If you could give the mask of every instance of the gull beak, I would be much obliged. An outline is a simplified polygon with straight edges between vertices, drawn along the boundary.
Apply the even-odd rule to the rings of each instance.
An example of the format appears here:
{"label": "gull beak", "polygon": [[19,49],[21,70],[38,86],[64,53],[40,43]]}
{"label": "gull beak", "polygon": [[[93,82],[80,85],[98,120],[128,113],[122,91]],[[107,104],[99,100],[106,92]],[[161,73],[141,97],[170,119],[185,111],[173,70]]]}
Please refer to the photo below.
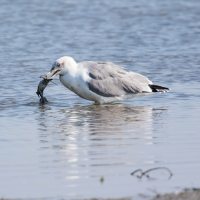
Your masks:
{"label": "gull beak", "polygon": [[61,71],[58,69],[54,69],[52,70],[45,75],[44,77],[47,79],[52,79]]}

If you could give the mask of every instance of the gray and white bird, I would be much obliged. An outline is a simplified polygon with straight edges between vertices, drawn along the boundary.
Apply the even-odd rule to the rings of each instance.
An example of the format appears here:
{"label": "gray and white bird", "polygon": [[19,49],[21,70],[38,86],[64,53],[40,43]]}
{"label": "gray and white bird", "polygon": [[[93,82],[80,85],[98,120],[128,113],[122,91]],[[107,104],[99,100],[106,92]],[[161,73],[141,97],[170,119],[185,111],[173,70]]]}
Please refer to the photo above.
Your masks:
{"label": "gray and white bird", "polygon": [[143,95],[154,92],[167,92],[170,88],[155,85],[146,77],[140,74],[133,72],[128,72],[124,69],[122,67],[118,66],[111,62],[102,62],[86,61],[78,63],[72,58],[67,56],[65,56],[58,59],[53,63],[52,68],[45,76],[53,78],[57,75],[59,75],[60,82],[67,88],[75,93],[82,98],[100,104],[129,99],[139,95]]}

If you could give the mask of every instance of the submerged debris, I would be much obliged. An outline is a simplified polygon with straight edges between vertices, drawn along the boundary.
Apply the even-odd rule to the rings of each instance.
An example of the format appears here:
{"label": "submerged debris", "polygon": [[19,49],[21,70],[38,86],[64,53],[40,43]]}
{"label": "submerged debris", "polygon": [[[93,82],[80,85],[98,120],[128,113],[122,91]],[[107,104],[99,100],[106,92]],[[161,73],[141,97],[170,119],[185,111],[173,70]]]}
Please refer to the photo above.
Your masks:
{"label": "submerged debris", "polygon": [[44,79],[40,81],[38,85],[38,88],[36,93],[38,96],[39,98],[40,96],[40,103],[42,103],[43,104],[48,102],[46,98],[43,96],[43,92],[46,87],[50,81],[54,80],[52,79],[47,79],[46,77],[40,76],[42,77],[39,77]]}
{"label": "submerged debris", "polygon": [[[169,180],[171,178],[173,174],[169,168],[165,167],[155,167],[157,168],[152,168],[143,172],[142,169],[138,169],[132,172],[131,175],[134,175],[137,177],[138,178],[143,178],[141,177],[146,176],[148,178],[150,178],[149,174],[148,174],[150,171],[163,169],[167,171],[168,171],[170,176],[169,175]],[[137,173],[138,172],[140,172],[140,175],[135,175]]]}
{"label": "submerged debris", "polygon": [[99,181],[103,184],[104,180],[104,177],[102,176]]}

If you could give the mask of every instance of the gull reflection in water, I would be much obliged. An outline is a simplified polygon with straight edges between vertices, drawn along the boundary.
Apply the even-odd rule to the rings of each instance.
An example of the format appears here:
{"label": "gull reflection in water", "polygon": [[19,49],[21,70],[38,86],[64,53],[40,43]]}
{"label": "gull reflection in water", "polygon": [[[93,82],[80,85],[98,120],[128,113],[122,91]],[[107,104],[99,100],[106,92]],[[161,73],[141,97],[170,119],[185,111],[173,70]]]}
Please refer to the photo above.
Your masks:
{"label": "gull reflection in water", "polygon": [[[150,137],[152,128],[152,120],[153,120],[151,107],[135,107],[128,105],[123,105],[120,104],[116,105],[102,105],[80,106],[76,106],[72,108],[61,109],[57,109],[48,107],[39,108],[39,115],[36,120],[38,121],[39,126],[39,130],[44,131],[48,131],[49,134],[63,133],[63,136],[68,136],[64,139],[77,140],[76,136],[82,135],[83,139],[93,139],[89,136],[96,136],[96,138],[103,136],[105,136],[104,139],[110,139],[106,136],[112,135],[116,135],[120,137],[120,133],[131,133],[135,136],[138,134],[142,134],[142,138],[146,138]],[[83,135],[84,132],[87,132],[87,134]],[[122,137],[126,136],[123,134]]]}
{"label": "gull reflection in water", "polygon": [[[90,167],[96,166],[121,165],[129,165],[139,162],[152,162],[145,158],[142,161],[144,154],[143,150],[140,149],[147,145],[152,145],[152,137],[153,109],[150,107],[135,107],[130,105],[118,104],[112,105],[102,105],[76,106],[68,108],[48,107],[40,107],[37,112],[37,116],[39,135],[41,144],[41,148],[44,152],[41,157],[42,162],[45,169],[51,166],[51,168],[54,166],[63,169],[66,179],[75,179],[86,176],[92,176],[91,173],[95,176],[95,170],[91,171]],[[58,173],[62,173],[61,169]]]}

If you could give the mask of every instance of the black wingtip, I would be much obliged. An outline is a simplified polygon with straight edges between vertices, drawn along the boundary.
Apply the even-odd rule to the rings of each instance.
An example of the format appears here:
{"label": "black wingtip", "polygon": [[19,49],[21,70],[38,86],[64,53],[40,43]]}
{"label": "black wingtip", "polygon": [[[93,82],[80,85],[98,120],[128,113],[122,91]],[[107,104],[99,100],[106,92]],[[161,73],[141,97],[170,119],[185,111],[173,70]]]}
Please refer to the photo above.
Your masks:
{"label": "black wingtip", "polygon": [[152,92],[166,92],[170,90],[169,88],[157,85],[149,85],[149,86],[152,90]]}

